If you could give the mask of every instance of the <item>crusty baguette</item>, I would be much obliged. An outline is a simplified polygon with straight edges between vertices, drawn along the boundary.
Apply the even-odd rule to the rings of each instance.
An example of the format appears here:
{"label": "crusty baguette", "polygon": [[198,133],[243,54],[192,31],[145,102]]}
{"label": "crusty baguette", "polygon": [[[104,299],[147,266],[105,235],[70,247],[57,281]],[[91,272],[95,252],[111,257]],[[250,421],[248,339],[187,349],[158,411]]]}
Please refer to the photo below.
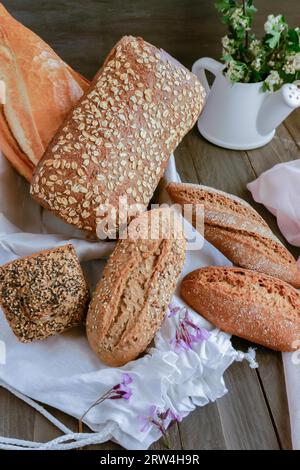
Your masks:
{"label": "crusty baguette", "polygon": [[204,204],[205,238],[222,252],[226,257],[232,261],[235,265],[267,274],[283,280],[298,288],[300,287],[300,271],[294,258],[276,237],[261,216],[245,201],[233,195],[215,189],[200,185],[171,183],[166,188],[173,201],[182,205],[187,204]]}
{"label": "crusty baguette", "polygon": [[117,44],[110,53],[102,67],[94,79],[91,86],[68,117],[51,143],[36,170],[32,182],[31,193],[35,200],[67,222],[79,228],[96,233],[97,225],[102,219],[97,210],[107,203],[118,211],[120,197],[126,197],[129,205],[142,204],[147,206],[167,164],[169,157],[182,138],[194,124],[203,106],[204,92],[198,79],[186,69],[175,62],[165,53],[140,38],[124,37]]}
{"label": "crusty baguette", "polygon": [[[153,226],[157,226],[158,218],[164,217],[167,221],[171,211],[167,209],[155,209],[145,213],[132,221],[129,227],[130,238],[119,240],[104,270],[103,275],[94,293],[89,309],[87,319],[87,334],[89,342],[92,348],[102,361],[112,366],[120,366],[134,359],[146,349],[163,321],[166,310],[175,289],[176,283],[184,263],[186,243],[181,230],[181,226],[176,228],[176,235],[171,234],[167,236],[165,230],[161,234],[162,238],[149,238],[148,233],[150,226],[153,234]],[[131,230],[137,226],[141,229],[135,233],[143,234],[141,238],[136,238]]]}
{"label": "crusty baguette", "polygon": [[75,72],[62,60],[55,53],[44,41],[9,15],[5,8],[0,3],[0,80],[5,81],[6,91],[6,104],[0,107],[0,148],[11,163],[27,180],[31,180],[33,169],[40,159],[53,136],[69,111],[75,104],[89,85],[88,81]]}
{"label": "crusty baguette", "polygon": [[87,312],[89,293],[79,261],[72,245],[67,245],[40,252],[8,263],[0,267],[0,303],[8,321],[14,333],[21,342],[27,342],[44,339],[52,335],[58,334],[72,327],[82,324]]}
{"label": "crusty baguette", "polygon": [[222,330],[229,333],[279,351],[294,351],[300,347],[300,295],[298,291],[285,282],[267,275],[253,271],[240,268],[220,267],[209,267],[196,270],[186,276],[183,280],[181,286],[181,296],[191,307]]}

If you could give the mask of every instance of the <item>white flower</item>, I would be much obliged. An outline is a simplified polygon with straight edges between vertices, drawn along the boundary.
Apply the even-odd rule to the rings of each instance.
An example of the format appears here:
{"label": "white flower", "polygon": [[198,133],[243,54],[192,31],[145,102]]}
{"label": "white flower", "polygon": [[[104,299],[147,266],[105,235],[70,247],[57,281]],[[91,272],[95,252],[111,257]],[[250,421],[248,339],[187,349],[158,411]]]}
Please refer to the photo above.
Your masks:
{"label": "white flower", "polygon": [[230,39],[228,36],[224,36],[222,39],[223,53],[223,55],[230,55],[234,54],[235,50],[235,43],[234,39]]}
{"label": "white flower", "polygon": [[277,85],[281,85],[282,81],[281,77],[280,77],[278,72],[273,70],[274,71],[271,71],[267,78],[266,77],[265,84],[269,86],[268,87],[270,91],[274,91],[274,89]]}
{"label": "white flower", "polygon": [[298,72],[300,69],[300,53],[294,53],[287,56],[286,61],[283,67],[284,72],[287,74],[295,74],[297,70]]}
{"label": "white flower", "polygon": [[229,61],[231,62],[228,62],[227,68],[225,72],[225,75],[230,81],[235,82],[242,82],[245,77],[246,69],[246,65],[242,63],[239,63],[233,60]]}
{"label": "white flower", "polygon": [[275,17],[274,15],[269,15],[267,20],[264,26],[265,32],[268,34],[281,33],[286,27],[287,26],[282,15],[279,15]]}
{"label": "white flower", "polygon": [[257,56],[261,51],[261,41],[256,39],[250,42],[249,49],[254,56]]}
{"label": "white flower", "polygon": [[262,65],[262,59],[261,57],[257,57],[252,61],[251,65],[254,70],[259,71]]}
{"label": "white flower", "polygon": [[243,8],[241,7],[239,7],[235,9],[234,10],[230,17],[230,20],[233,27],[235,29],[245,28],[246,30],[250,29],[249,26],[249,17],[247,17],[244,15]]}

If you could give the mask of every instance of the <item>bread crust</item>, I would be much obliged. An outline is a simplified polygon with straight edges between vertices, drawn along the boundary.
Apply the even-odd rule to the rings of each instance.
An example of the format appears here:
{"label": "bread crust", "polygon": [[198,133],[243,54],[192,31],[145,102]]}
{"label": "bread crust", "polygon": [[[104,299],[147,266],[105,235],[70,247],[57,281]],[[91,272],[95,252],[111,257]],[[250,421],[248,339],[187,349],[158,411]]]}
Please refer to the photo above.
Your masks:
{"label": "bread crust", "polygon": [[300,289],[300,272],[296,260],[277,238],[261,216],[245,201],[235,196],[201,185],[170,183],[166,188],[173,201],[182,205],[187,204],[204,204],[205,238],[222,252],[226,257],[232,261],[235,265],[267,274],[281,279]]}
{"label": "bread crust", "polygon": [[300,348],[300,295],[298,291],[283,281],[261,273],[240,268],[220,267],[209,267],[193,271],[184,278],[181,285],[181,295],[188,305],[225,332],[238,336],[278,351],[294,351]]}
{"label": "bread crust", "polygon": [[53,212],[67,222],[81,229],[96,233],[97,225],[102,219],[96,215],[99,208],[109,204],[118,211],[120,197],[126,197],[129,206],[140,204],[147,206],[168,162],[169,157],[183,137],[195,123],[204,103],[204,91],[198,79],[186,69],[177,65],[163,52],[142,39],[128,36],[121,39],[109,54],[103,66],[97,74],[88,90],[68,117],[49,146],[34,175],[31,187],[31,194],[40,204]]}
{"label": "bread crust", "polygon": [[38,163],[50,141],[67,114],[88,87],[89,82],[73,70],[40,38],[9,15],[5,8],[0,3],[0,80],[5,81],[6,91],[6,104],[0,107],[0,145],[5,155],[15,168],[30,182],[34,166]]}
{"label": "bread crust", "polygon": [[[121,366],[134,359],[146,349],[163,321],[168,304],[175,289],[177,280],[184,263],[186,243],[180,228],[176,237],[167,239],[162,238],[156,239],[143,238],[119,240],[104,270],[102,278],[97,286],[90,305],[87,317],[87,337],[92,348],[101,360],[111,366]],[[134,220],[131,224],[138,222],[141,228],[147,232],[150,225],[150,218],[158,214],[168,214],[170,209],[157,209],[145,213]]]}
{"label": "bread crust", "polygon": [[52,335],[58,334],[72,327],[82,324],[86,316],[89,297],[89,292],[80,264],[73,246],[69,244],[53,249],[44,251],[15,260],[0,267],[0,302],[8,322],[14,333],[21,342],[29,342],[44,339]]}

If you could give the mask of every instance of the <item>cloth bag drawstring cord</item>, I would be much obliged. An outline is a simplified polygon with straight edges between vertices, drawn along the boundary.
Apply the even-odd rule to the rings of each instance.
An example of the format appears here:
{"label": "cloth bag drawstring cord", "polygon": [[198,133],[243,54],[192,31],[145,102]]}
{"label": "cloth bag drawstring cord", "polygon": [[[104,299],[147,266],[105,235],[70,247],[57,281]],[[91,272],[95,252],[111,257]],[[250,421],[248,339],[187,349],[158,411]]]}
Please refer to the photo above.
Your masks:
{"label": "cloth bag drawstring cord", "polygon": [[[0,380],[0,386],[1,386],[36,410],[55,426],[65,434],[48,442],[44,443],[30,441],[0,436],[0,450],[70,450],[96,444],[100,444],[111,439],[117,427],[117,423],[107,423],[102,431],[89,433],[75,433],[50,413],[42,406],[27,396],[16,390],[4,382]],[[252,369],[257,368],[258,364],[255,359],[255,348],[249,348],[247,352],[235,351],[234,361],[239,362],[246,360]]]}

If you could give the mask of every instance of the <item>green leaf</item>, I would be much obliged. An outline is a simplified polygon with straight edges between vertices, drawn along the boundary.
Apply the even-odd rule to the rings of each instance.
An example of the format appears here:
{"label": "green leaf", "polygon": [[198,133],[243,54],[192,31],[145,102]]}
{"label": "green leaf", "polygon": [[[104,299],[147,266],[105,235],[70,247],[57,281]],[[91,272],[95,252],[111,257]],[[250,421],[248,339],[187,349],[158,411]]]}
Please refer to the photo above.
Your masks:
{"label": "green leaf", "polygon": [[272,50],[273,49],[279,44],[279,43],[281,35],[280,32],[274,32],[274,34],[272,34],[272,36],[267,39],[266,38],[266,42]]}
{"label": "green leaf", "polygon": [[299,44],[299,40],[298,35],[295,29],[289,29],[288,34],[289,41],[294,44]]}
{"label": "green leaf", "polygon": [[215,4],[215,8],[221,13],[225,12],[223,11],[228,11],[231,7],[231,1],[229,0],[218,0]]}
{"label": "green leaf", "polygon": [[231,55],[227,54],[228,55],[223,55],[222,58],[224,61],[224,62],[228,62],[234,59],[233,58]]}
{"label": "green leaf", "polygon": [[265,91],[269,91],[270,89],[268,83],[264,82],[262,86],[262,89],[265,93]]}
{"label": "green leaf", "polygon": [[255,6],[253,5],[246,5],[246,9],[245,10],[247,15],[252,16],[256,11],[257,13],[257,10]]}

